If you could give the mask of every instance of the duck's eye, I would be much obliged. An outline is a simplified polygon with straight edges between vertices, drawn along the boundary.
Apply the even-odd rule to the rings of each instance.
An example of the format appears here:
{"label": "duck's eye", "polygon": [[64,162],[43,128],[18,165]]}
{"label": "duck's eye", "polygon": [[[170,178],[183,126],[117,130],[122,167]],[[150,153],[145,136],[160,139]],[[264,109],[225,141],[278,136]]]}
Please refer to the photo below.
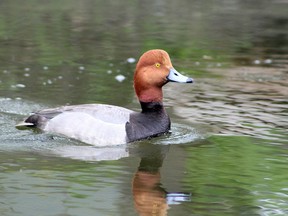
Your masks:
{"label": "duck's eye", "polygon": [[158,68],[162,65],[159,63],[157,63],[154,65]]}

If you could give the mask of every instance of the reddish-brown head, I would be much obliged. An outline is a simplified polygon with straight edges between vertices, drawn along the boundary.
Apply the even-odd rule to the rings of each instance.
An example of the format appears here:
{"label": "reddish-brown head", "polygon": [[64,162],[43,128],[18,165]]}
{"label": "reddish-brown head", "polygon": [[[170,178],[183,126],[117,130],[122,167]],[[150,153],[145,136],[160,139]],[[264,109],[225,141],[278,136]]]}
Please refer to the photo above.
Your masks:
{"label": "reddish-brown head", "polygon": [[162,90],[162,86],[167,83],[167,77],[169,73],[170,68],[173,68],[170,58],[167,52],[163,50],[151,50],[144,53],[140,58],[137,64],[136,69],[134,76],[134,85],[135,91],[140,101],[145,102],[161,102],[163,95]]}
{"label": "reddish-brown head", "polygon": [[193,81],[192,79],[184,76],[177,72],[173,67],[169,56],[167,52],[159,49],[154,49],[156,50],[151,50],[144,53],[140,58],[136,66],[136,70],[134,76],[134,85],[135,91],[138,97],[141,102],[161,102],[163,97],[162,86],[166,84],[169,81],[188,83],[192,83]]}

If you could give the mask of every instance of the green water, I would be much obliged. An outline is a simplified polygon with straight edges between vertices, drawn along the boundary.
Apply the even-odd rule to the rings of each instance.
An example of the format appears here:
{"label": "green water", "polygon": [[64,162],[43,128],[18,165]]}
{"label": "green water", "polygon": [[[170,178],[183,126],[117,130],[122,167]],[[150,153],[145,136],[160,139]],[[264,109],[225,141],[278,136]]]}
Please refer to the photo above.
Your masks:
{"label": "green water", "polygon": [[[58,215],[195,215],[199,216],[246,215],[288,215],[288,176],[287,172],[288,154],[288,78],[287,3],[283,1],[169,1],[58,1],[1,1],[0,8],[0,216]],[[194,78],[196,82],[192,85],[168,84],[164,87],[165,105],[172,122],[172,133],[158,138],[114,147],[98,148],[65,138],[30,130],[17,130],[14,126],[31,112],[39,109],[69,104],[94,103],[108,103],[139,111],[139,105],[133,91],[133,76],[135,62],[145,50],[159,48],[167,50],[176,69]],[[117,81],[117,75],[122,75],[126,78],[121,82]]]}

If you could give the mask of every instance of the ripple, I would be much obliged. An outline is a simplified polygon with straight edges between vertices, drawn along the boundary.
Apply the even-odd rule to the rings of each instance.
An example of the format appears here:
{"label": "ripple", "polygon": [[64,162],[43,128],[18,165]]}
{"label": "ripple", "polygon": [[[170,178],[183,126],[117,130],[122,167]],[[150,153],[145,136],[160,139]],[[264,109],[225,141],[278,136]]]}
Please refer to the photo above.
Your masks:
{"label": "ripple", "polygon": [[29,114],[32,111],[40,110],[40,109],[45,107],[38,104],[36,104],[32,102],[23,100],[19,100],[19,98],[11,99],[13,98],[0,98],[0,112],[12,114],[25,115]]}
{"label": "ripple", "polygon": [[[178,108],[173,111],[175,115],[188,119],[191,123],[200,122],[209,125],[214,125],[218,127],[221,134],[230,135],[245,135],[272,140],[276,139],[281,140],[286,140],[286,132],[288,127],[287,108],[287,74],[281,71],[270,68],[254,68],[245,67],[226,70],[222,69],[217,70],[217,74],[221,72],[225,77],[218,83],[213,79],[199,80],[197,84],[186,89],[184,88],[177,91],[167,86],[166,90],[170,98],[169,102],[169,106]],[[258,82],[260,79],[265,80],[265,82]]]}
{"label": "ripple", "polygon": [[196,140],[203,139],[208,135],[205,135],[203,134],[198,130],[197,129],[187,125],[177,123],[173,123],[171,129],[172,132],[169,135],[161,137],[160,138],[156,140],[155,144],[161,144],[165,145],[176,144],[184,144],[192,142]]}

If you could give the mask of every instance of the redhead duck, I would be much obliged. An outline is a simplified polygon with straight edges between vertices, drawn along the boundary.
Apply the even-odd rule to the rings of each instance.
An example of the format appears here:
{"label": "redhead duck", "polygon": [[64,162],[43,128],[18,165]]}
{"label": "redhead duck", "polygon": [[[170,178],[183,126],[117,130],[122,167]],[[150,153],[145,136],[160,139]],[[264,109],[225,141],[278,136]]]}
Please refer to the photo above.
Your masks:
{"label": "redhead duck", "polygon": [[100,104],[88,104],[67,106],[63,106],[58,108],[46,109],[36,112],[30,116],[23,122],[17,125],[17,127],[36,127],[46,132],[63,135],[90,144],[97,146],[118,145],[156,136],[167,133],[170,129],[170,119],[163,106],[162,100],[163,96],[162,90],[162,86],[169,82],[189,83],[193,83],[192,79],[182,75],[173,68],[170,58],[167,52],[163,50],[156,49],[145,52],[140,58],[136,66],[134,77],[134,88],[142,109],[142,112],[135,112],[131,110],[117,106]]}

